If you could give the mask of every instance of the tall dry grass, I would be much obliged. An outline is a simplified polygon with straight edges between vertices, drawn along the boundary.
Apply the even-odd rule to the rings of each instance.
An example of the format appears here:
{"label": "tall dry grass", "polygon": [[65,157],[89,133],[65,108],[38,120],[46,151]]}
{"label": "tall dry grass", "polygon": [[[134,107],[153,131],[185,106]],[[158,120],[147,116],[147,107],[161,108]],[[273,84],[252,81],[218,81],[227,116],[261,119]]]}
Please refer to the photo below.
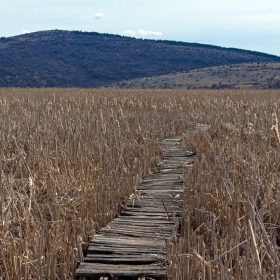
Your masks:
{"label": "tall dry grass", "polygon": [[189,134],[185,139],[185,146],[197,152],[197,157],[194,165],[184,173],[185,187],[184,205],[182,212],[181,237],[174,236],[169,240],[168,273],[169,279],[279,279],[280,267],[279,257],[280,235],[280,143],[278,121],[280,114],[280,91],[229,91],[224,93],[216,92],[206,94],[199,104],[204,116],[204,121],[211,125],[208,131],[195,134]]}
{"label": "tall dry grass", "polygon": [[93,90],[71,89],[0,89],[0,151],[1,155],[0,206],[0,279],[73,279],[76,262],[83,259],[83,252],[87,243],[99,228],[109,222],[119,212],[121,205],[133,192],[143,176],[156,170],[163,154],[156,141],[170,135],[181,134],[190,127],[186,113],[188,106],[184,95],[172,92],[156,91],[128,91],[108,89]]}
{"label": "tall dry grass", "polygon": [[278,123],[280,102],[278,91],[256,91],[240,90],[224,91],[132,90],[105,89],[95,90],[71,89],[0,89],[0,151],[1,155],[0,206],[0,274],[3,279],[73,279],[76,262],[83,259],[83,249],[99,227],[104,225],[118,213],[122,204],[135,189],[142,177],[156,169],[163,155],[156,141],[172,135],[181,135],[194,128],[191,124],[206,123],[212,126],[208,132],[188,135],[185,140],[186,147],[197,151],[198,156],[194,167],[185,171],[185,198],[182,213],[181,238],[174,236],[168,243],[168,274],[170,279],[275,279],[279,274],[279,255],[278,251],[279,237],[279,140]]}

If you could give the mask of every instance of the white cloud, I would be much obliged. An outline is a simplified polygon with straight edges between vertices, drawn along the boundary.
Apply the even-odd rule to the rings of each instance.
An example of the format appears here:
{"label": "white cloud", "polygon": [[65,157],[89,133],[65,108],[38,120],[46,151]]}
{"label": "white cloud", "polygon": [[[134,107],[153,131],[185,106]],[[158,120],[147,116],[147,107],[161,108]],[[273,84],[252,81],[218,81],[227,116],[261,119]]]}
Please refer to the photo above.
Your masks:
{"label": "white cloud", "polygon": [[155,36],[162,36],[162,32],[150,31],[141,29],[137,31],[136,32],[132,30],[126,30],[121,33],[128,36],[138,36],[142,37]]}
{"label": "white cloud", "polygon": [[137,33],[132,30],[128,30],[121,32],[125,35],[130,36],[135,36]]}
{"label": "white cloud", "polygon": [[143,36],[162,36],[162,32],[150,31],[145,30],[141,29],[142,30],[138,30],[137,33],[138,35]]}
{"label": "white cloud", "polygon": [[101,12],[97,13],[94,15],[95,20],[96,19],[100,19],[104,17],[103,13],[99,13]]}
{"label": "white cloud", "polygon": [[23,34],[30,33],[31,33],[31,31],[23,29],[22,32]]}

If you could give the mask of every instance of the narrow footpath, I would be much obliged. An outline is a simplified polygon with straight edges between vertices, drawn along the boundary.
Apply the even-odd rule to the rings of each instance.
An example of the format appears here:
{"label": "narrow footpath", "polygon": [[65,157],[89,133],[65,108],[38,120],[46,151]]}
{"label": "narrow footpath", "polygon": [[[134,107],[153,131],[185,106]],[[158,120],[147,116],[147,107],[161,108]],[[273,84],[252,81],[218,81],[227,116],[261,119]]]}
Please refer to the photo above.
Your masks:
{"label": "narrow footpath", "polygon": [[182,176],[184,167],[194,161],[194,154],[183,149],[180,144],[184,138],[180,137],[173,137],[160,142],[164,152],[164,159],[161,165],[160,172],[146,176],[135,192],[127,202],[126,209],[121,212],[119,216],[98,232],[91,241],[84,262],[81,262],[76,271],[76,279],[166,279],[166,248],[165,239],[169,238],[175,228],[174,216],[180,217],[181,211],[179,205],[182,200],[183,190],[183,183]]}

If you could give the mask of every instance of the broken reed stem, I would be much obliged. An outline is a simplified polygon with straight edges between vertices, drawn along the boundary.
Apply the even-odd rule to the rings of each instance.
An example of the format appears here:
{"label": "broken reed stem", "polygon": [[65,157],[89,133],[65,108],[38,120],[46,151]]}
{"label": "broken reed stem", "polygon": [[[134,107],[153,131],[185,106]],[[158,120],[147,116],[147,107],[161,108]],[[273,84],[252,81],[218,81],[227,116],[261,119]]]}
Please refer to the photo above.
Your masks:
{"label": "broken reed stem", "polygon": [[169,220],[169,214],[165,205],[163,199],[161,199],[163,205],[166,213],[167,220]]}
{"label": "broken reed stem", "polygon": [[280,145],[280,138],[278,124],[278,120],[277,115],[275,112],[272,114],[272,118],[273,122],[272,120],[273,125],[272,125],[271,129],[274,133],[275,137],[276,140],[278,145]]}
{"label": "broken reed stem", "polygon": [[256,258],[258,262],[259,268],[259,273],[261,274],[262,269],[261,262],[259,256],[259,252],[258,250],[256,241],[255,236],[253,229],[252,224],[250,220],[248,220],[249,226],[250,231],[254,250],[255,254],[254,253],[254,258]]}
{"label": "broken reed stem", "polygon": [[246,243],[248,241],[246,240],[245,240],[239,244],[228,250],[222,254],[220,255],[216,258],[210,261],[213,262],[214,262],[227,254],[233,250]]}

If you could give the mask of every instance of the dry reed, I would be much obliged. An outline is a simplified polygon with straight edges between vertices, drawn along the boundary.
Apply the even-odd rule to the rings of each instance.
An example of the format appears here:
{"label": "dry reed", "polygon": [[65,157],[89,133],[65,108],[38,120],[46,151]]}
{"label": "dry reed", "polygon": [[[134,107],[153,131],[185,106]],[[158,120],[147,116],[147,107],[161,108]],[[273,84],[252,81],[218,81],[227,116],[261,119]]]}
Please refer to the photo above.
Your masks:
{"label": "dry reed", "polygon": [[[103,89],[95,90],[73,89],[0,89],[0,165],[1,169],[0,192],[0,274],[3,279],[73,279],[76,263],[83,258],[87,243],[99,227],[104,225],[117,214],[123,201],[128,198],[145,175],[156,170],[163,155],[156,141],[172,135],[186,135],[185,144],[187,148],[195,150],[198,155],[194,166],[185,171],[185,194],[182,211],[181,237],[176,235],[168,241],[168,279],[277,279],[279,272],[279,163],[279,142],[278,121],[280,104],[278,91],[222,90],[218,91],[136,90]],[[196,134],[187,134],[194,123],[208,123],[211,127],[209,131]]]}
{"label": "dry reed", "polygon": [[197,157],[194,165],[185,172],[185,190],[184,205],[182,213],[181,237],[173,236],[168,243],[168,279],[279,279],[280,211],[279,196],[280,192],[279,178],[280,170],[279,159],[280,145],[278,127],[278,119],[280,106],[279,91],[227,91],[206,94],[199,105],[207,117],[202,120],[211,126],[208,131],[195,134],[189,134],[185,139],[186,148],[197,151]]}
{"label": "dry reed", "polygon": [[140,91],[135,92],[107,89],[94,90],[72,89],[0,89],[0,151],[1,155],[0,216],[0,274],[3,279],[70,279],[74,277],[76,263],[82,259],[88,242],[100,226],[104,226],[117,215],[123,202],[133,193],[136,187],[145,175],[156,170],[163,155],[157,140],[186,131],[189,125],[178,101],[182,97],[170,98],[166,92]]}

